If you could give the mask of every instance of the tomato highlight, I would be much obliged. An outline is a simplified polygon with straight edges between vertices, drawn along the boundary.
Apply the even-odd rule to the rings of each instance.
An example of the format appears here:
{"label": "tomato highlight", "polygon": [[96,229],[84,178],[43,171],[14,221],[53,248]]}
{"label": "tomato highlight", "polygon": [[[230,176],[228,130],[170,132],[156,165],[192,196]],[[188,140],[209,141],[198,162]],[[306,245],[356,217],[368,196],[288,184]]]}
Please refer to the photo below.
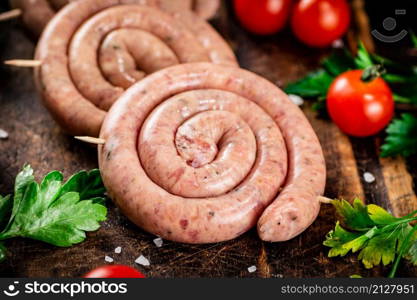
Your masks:
{"label": "tomato highlight", "polygon": [[142,273],[131,267],[123,265],[105,265],[92,270],[83,276],[85,278],[145,278],[145,277]]}

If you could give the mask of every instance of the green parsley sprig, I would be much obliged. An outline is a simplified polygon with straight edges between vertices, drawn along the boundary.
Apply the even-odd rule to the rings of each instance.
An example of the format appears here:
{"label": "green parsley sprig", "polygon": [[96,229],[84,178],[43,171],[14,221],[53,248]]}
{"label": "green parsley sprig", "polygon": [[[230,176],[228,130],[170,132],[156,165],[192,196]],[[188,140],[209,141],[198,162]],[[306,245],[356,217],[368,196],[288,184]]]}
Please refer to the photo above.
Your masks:
{"label": "green parsley sprig", "polygon": [[358,258],[366,268],[371,268],[380,264],[387,265],[394,262],[389,277],[394,277],[400,261],[403,258],[408,260],[415,265],[417,265],[417,225],[411,225],[412,222],[417,220],[417,210],[408,215],[400,218],[395,217],[391,214],[381,207],[374,204],[365,205],[360,199],[354,199],[353,204],[343,200],[332,200],[331,203],[335,208],[338,216],[338,220],[334,229],[330,231],[327,235],[323,245],[331,248],[328,254],[329,257],[344,256],[350,252],[354,253],[359,252]]}
{"label": "green parsley sprig", "polygon": [[322,67],[316,71],[311,72],[303,78],[293,83],[291,83],[285,88],[285,92],[289,94],[296,94],[302,97],[317,97],[319,102],[326,99],[328,89],[333,80],[340,74],[349,70],[360,69],[364,69],[378,65],[382,65],[386,72],[381,76],[385,81],[389,83],[394,93],[394,98],[396,102],[402,103],[417,104],[417,67],[412,65],[408,66],[395,62],[387,58],[374,54],[368,53],[362,42],[359,42],[357,54],[354,58],[347,49],[340,49],[335,51],[321,62]]}
{"label": "green parsley sprig", "polygon": [[417,154],[417,118],[410,114],[403,114],[400,119],[394,119],[391,123],[386,130],[387,136],[384,143],[381,148],[381,156],[385,157],[397,155],[401,155],[405,157],[415,154]]}
{"label": "green parsley sprig", "polygon": [[[67,247],[83,241],[86,237],[85,232],[97,230],[100,226],[100,222],[106,220],[107,210],[105,203],[105,191],[99,171],[96,169],[89,172],[82,171],[73,175],[63,184],[63,174],[57,171],[52,171],[44,177],[40,184],[35,181],[32,168],[26,164],[15,179],[14,196],[0,196],[0,241],[16,237],[29,238],[42,241],[56,246]],[[6,247],[0,242],[0,261],[6,257]]]}

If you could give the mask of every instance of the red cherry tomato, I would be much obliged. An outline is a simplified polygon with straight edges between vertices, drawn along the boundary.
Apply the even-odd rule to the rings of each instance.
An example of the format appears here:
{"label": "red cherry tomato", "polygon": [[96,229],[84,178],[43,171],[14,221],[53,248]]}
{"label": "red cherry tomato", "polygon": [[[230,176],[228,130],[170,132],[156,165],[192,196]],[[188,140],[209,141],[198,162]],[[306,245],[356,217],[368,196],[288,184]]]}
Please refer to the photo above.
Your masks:
{"label": "red cherry tomato", "polygon": [[107,265],[96,268],[83,276],[85,278],[145,278],[145,276],[141,273],[135,269],[128,266],[122,265]]}
{"label": "red cherry tomato", "polygon": [[347,30],[350,22],[350,10],[346,0],[301,0],[295,4],[291,18],[291,26],[294,33],[298,39],[309,46],[318,47],[324,47],[328,46],[334,41],[343,36]]}
{"label": "red cherry tomato", "polygon": [[234,0],[234,8],[236,16],[244,27],[249,31],[256,34],[267,35],[276,33],[284,27],[288,18],[291,6],[291,0]]}
{"label": "red cherry tomato", "polygon": [[350,135],[360,137],[364,137],[376,134],[381,130],[389,123],[393,116],[394,110],[394,103],[392,93],[388,85],[382,78],[378,77],[368,82],[364,82],[361,78],[363,70],[352,70],[341,74],[335,79],[328,90],[327,99],[327,107],[331,118],[338,126],[341,130]]}

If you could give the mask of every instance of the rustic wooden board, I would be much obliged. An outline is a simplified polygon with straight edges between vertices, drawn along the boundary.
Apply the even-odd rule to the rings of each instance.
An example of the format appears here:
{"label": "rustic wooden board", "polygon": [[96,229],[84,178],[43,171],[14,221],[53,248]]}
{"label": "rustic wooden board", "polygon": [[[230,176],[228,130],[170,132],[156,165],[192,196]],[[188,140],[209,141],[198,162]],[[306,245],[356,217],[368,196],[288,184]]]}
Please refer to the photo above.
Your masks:
{"label": "rustic wooden board", "polygon": [[[98,231],[90,234],[84,243],[68,248],[59,248],[30,240],[16,239],[5,242],[11,254],[8,259],[0,265],[0,276],[15,277],[79,276],[91,269],[104,263],[104,255],[110,255],[119,263],[134,266],[134,259],[142,254],[150,259],[151,267],[139,267],[147,276],[162,277],[344,277],[354,274],[365,276],[383,276],[387,274],[387,268],[364,269],[352,256],[330,259],[326,255],[328,249],[321,244],[326,234],[335,224],[334,212],[330,206],[323,207],[317,220],[307,231],[290,241],[283,243],[264,243],[258,239],[255,229],[232,241],[207,245],[187,245],[164,241],[163,248],[157,248],[153,243],[154,236],[142,231],[128,221],[110,202],[108,219]],[[0,128],[7,130],[10,135],[9,139],[0,141],[0,194],[11,193],[14,177],[25,162],[30,163],[36,171],[38,178],[53,169],[62,170],[66,176],[79,170],[98,167],[95,149],[64,135],[42,106],[34,88],[31,70],[6,67],[0,68]],[[377,152],[382,138],[352,139],[345,136],[329,121],[318,118],[307,104],[304,110],[318,134],[325,153],[328,171],[326,195],[330,197],[342,197],[350,200],[357,196],[388,208],[398,215],[403,215],[417,208],[417,200],[413,188],[417,181],[417,159],[380,159]],[[254,37],[243,31],[224,7],[214,24],[219,31],[233,46],[242,66],[263,76],[280,86],[300,77],[316,67],[319,60],[325,53],[307,48],[299,44],[287,33],[267,38]],[[0,60],[15,58],[32,58],[34,42],[30,40],[16,22],[12,22],[1,26]],[[398,276],[417,276],[417,269],[404,263],[399,270]],[[376,175],[376,181],[370,184],[363,181],[362,175],[366,170]],[[258,269],[256,273],[247,273],[247,266],[256,265]],[[117,245],[122,247],[122,254],[113,254]]]}

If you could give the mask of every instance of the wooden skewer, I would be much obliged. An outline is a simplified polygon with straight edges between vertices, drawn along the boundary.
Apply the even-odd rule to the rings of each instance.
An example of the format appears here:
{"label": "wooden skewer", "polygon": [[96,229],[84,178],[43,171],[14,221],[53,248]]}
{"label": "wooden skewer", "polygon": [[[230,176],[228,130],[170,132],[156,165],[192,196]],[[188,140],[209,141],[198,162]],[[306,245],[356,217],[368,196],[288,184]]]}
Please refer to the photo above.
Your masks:
{"label": "wooden skewer", "polygon": [[105,144],[106,140],[99,138],[92,137],[88,136],[75,136],[74,138],[88,143],[100,145]]}
{"label": "wooden skewer", "polygon": [[320,203],[325,204],[331,204],[331,203],[333,200],[329,198],[322,196],[318,196],[317,199]]}
{"label": "wooden skewer", "polygon": [[20,9],[14,9],[0,14],[0,21],[4,21],[17,18],[22,15],[22,10]]}
{"label": "wooden skewer", "polygon": [[4,64],[9,65],[20,67],[38,67],[43,63],[39,60],[30,60],[18,59],[14,59],[12,60],[8,60],[4,61]]}
{"label": "wooden skewer", "polygon": [[354,0],[351,2],[352,8],[352,25],[347,35],[347,39],[349,47],[352,53],[356,55],[357,52],[358,40],[362,41],[367,51],[372,53],[375,51],[375,47],[371,33],[369,18],[365,10],[365,4],[364,0]]}

